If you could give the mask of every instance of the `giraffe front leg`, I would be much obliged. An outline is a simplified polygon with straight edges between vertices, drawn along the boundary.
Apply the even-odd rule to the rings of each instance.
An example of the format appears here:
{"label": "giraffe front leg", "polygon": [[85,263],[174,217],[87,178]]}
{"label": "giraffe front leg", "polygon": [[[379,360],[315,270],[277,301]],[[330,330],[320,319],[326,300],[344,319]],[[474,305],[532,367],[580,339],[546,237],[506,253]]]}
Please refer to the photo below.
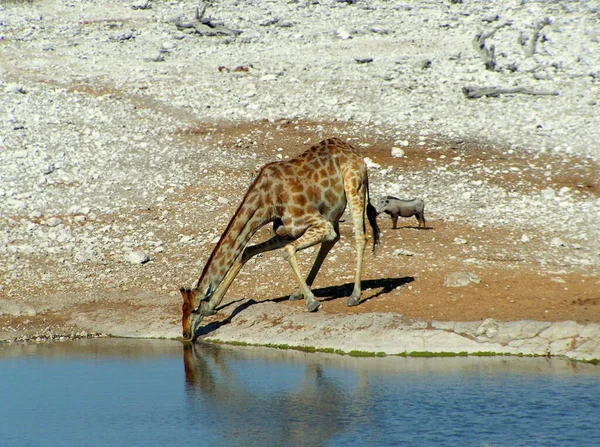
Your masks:
{"label": "giraffe front leg", "polygon": [[[336,233],[336,237],[332,241],[327,240],[322,243],[318,254],[308,275],[306,279],[306,284],[311,287],[324,261],[328,254],[334,246],[340,239],[339,228],[339,224],[334,224],[334,229]],[[300,289],[298,289],[292,293],[289,298],[290,301],[300,300],[302,297],[302,293]]]}
{"label": "giraffe front leg", "polygon": [[[299,289],[290,296],[290,299],[301,296],[304,296],[306,308],[312,312],[317,310],[320,306],[320,302],[315,298],[314,294],[310,291],[309,284],[311,285],[323,261],[324,257],[339,238],[339,236],[335,229],[334,225],[324,219],[318,218],[300,238],[285,246],[283,255],[290,265],[299,285]],[[296,256],[297,251],[313,246],[321,241],[322,246],[307,280],[305,280],[299,268]]]}
{"label": "giraffe front leg", "polygon": [[305,300],[305,305],[308,311],[312,312],[317,311],[321,304],[315,297],[314,294],[310,291],[309,287],[300,272],[300,271],[295,254],[295,248],[290,245],[286,245],[283,257],[289,262],[300,288],[290,296],[290,300],[292,296],[297,296],[296,300],[303,296]]}

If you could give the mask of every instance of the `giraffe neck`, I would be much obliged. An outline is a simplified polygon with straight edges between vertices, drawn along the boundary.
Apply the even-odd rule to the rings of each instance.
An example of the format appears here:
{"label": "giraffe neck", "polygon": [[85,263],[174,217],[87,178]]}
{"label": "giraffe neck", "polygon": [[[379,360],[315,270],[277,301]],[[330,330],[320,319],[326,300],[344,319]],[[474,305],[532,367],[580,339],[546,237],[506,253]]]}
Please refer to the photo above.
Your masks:
{"label": "giraffe neck", "polygon": [[214,249],[206,264],[196,287],[198,301],[202,301],[210,298],[234,263],[258,229],[274,218],[270,209],[261,205],[260,194],[255,184],[250,188]]}

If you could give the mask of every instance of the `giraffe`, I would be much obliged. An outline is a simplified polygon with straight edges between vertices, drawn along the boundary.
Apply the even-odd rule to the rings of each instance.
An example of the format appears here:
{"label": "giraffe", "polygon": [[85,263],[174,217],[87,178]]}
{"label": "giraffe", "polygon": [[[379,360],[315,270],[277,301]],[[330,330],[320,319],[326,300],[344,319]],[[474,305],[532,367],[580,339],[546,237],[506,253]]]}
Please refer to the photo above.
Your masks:
{"label": "giraffe", "polygon": [[[200,277],[190,289],[180,288],[183,299],[182,312],[183,338],[193,340],[204,316],[213,315],[230,285],[246,262],[259,253],[283,248],[283,258],[288,261],[299,287],[289,296],[290,301],[304,298],[307,311],[315,312],[320,306],[310,288],[326,256],[340,238],[339,221],[349,201],[353,221],[356,247],[356,268],[353,292],[347,299],[347,306],[358,306],[361,293],[361,278],[366,237],[365,213],[373,232],[373,252],[379,240],[379,229],[376,222],[376,211],[369,198],[367,169],[360,153],[349,144],[337,138],[330,138],[316,144],[294,159],[275,162],[263,166],[253,181],[205,265]],[[322,244],[307,278],[303,276],[299,269],[296,252],[318,244]],[[261,227],[272,222],[275,235],[269,239],[256,245],[248,245],[251,238]]]}

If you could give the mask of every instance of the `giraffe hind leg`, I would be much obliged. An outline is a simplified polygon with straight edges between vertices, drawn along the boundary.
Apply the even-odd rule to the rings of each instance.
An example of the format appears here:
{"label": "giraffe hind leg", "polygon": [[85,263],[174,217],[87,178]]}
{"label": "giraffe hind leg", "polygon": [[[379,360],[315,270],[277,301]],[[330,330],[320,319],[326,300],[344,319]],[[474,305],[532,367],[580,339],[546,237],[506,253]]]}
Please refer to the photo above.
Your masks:
{"label": "giraffe hind leg", "polygon": [[[357,179],[356,177],[347,181],[345,187],[347,198],[350,205],[353,220],[356,246],[356,265],[355,282],[352,294],[347,298],[347,306],[355,306],[359,304],[361,295],[361,280],[363,265],[364,252],[366,244],[365,225],[365,203],[366,199],[365,192],[365,188],[362,188],[364,179]],[[360,186],[356,186],[357,182]]]}

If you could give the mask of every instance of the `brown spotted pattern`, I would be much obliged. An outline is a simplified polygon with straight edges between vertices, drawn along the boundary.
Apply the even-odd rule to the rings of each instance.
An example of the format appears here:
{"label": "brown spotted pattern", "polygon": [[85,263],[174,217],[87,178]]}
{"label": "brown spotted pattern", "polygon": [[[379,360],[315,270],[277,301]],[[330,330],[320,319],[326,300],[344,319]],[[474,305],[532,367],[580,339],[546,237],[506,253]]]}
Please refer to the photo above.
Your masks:
{"label": "brown spotted pattern", "polygon": [[[233,280],[247,261],[257,254],[284,247],[284,257],[289,263],[300,287],[289,299],[299,299],[302,295],[309,311],[317,310],[320,304],[309,289],[313,282],[327,254],[340,238],[338,223],[348,203],[351,210],[355,231],[357,262],[354,291],[348,299],[347,305],[355,305],[359,303],[363,255],[366,243],[365,226],[365,213],[373,230],[375,247],[379,232],[375,218],[375,211],[368,199],[368,182],[366,166],[360,153],[348,143],[336,138],[331,138],[318,143],[294,159],[271,163],[264,166],[253,182],[210,256],[194,289],[182,289],[183,302],[182,311],[183,336],[192,339],[203,316],[214,312]],[[299,270],[296,258],[296,252],[320,243],[321,247],[309,275],[305,279]],[[248,246],[249,241],[258,229],[273,221],[275,235],[271,239],[256,245]]]}

